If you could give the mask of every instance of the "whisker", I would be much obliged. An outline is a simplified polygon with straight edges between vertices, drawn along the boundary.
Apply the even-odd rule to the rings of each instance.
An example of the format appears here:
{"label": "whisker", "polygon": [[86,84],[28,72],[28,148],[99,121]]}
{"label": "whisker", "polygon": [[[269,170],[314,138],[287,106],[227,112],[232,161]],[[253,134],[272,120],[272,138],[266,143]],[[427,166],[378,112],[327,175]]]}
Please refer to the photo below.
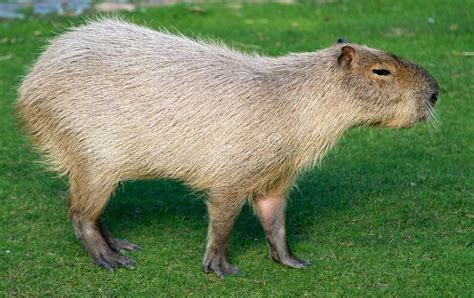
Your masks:
{"label": "whisker", "polygon": [[430,136],[430,139],[432,143],[434,143],[436,139],[435,134],[436,136],[435,131],[439,130],[438,129],[436,122],[434,109],[433,108],[428,102],[424,102],[422,108],[422,112],[427,115],[431,116],[427,117],[426,124],[427,129]]}
{"label": "whisker", "polygon": [[427,112],[432,116],[427,120],[428,129],[432,143],[436,141],[436,139],[444,141],[443,135],[439,133],[441,124],[440,118],[438,112],[434,107],[427,103],[425,103],[425,107]]}

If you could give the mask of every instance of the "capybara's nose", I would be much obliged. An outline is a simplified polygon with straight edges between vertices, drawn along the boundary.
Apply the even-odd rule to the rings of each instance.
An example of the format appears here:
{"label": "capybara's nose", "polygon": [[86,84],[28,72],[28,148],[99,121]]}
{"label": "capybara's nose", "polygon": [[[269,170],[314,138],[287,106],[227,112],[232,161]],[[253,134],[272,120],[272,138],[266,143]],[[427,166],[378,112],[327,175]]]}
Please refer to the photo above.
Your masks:
{"label": "capybara's nose", "polygon": [[438,99],[438,94],[437,92],[433,94],[432,94],[429,100],[432,105],[434,105]]}

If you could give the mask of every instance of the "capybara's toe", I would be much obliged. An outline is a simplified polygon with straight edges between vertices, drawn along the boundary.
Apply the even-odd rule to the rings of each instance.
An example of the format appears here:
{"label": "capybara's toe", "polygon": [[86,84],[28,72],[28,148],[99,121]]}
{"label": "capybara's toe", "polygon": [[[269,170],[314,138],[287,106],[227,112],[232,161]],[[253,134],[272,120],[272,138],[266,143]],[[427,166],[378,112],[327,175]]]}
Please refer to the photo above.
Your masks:
{"label": "capybara's toe", "polygon": [[127,256],[122,255],[118,253],[114,252],[111,251],[111,252],[97,256],[93,257],[95,263],[100,266],[112,272],[113,271],[121,267],[129,269],[135,269],[135,265],[136,265],[135,261],[131,258]]}
{"label": "capybara's toe", "polygon": [[108,243],[111,249],[117,252],[130,251],[140,251],[141,247],[126,240],[114,238],[110,238],[112,239],[107,239],[107,243]]}

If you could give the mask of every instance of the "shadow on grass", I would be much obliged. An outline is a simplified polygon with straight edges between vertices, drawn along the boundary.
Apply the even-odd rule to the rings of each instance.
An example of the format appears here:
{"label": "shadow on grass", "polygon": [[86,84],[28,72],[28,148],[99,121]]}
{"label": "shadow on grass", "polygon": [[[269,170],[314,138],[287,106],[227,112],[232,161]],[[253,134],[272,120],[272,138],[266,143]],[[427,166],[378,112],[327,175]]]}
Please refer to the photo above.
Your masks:
{"label": "shadow on grass", "polygon": [[[407,154],[407,149],[401,144],[384,151],[377,151],[352,157],[344,154],[330,155],[321,167],[313,169],[301,177],[297,187],[290,194],[290,201],[288,209],[288,238],[291,245],[314,236],[309,231],[311,226],[317,225],[335,212],[341,212],[357,203],[375,196],[388,197],[396,193],[403,193],[410,182],[417,179],[417,166],[424,162],[422,149],[412,148]],[[179,182],[166,180],[142,181],[127,182],[118,189],[106,212],[106,224],[117,234],[127,230],[137,232],[152,226],[154,230],[166,227],[166,233],[177,235],[190,232],[192,237],[202,237],[203,241],[195,245],[202,245],[205,240],[208,220],[204,194],[194,192]],[[230,247],[231,255],[240,255],[253,245],[266,242],[260,223],[249,207],[244,207],[234,229]],[[412,167],[403,166],[410,162]],[[417,191],[424,191],[423,187]],[[424,187],[430,188],[426,183]]]}

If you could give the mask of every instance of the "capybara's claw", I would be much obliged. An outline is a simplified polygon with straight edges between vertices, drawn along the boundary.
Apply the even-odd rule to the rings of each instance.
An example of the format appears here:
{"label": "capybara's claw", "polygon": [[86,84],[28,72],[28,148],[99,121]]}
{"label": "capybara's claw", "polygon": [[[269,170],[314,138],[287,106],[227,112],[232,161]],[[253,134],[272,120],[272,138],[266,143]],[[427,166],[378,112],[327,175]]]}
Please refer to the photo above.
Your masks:
{"label": "capybara's claw", "polygon": [[117,252],[130,251],[140,251],[141,247],[126,240],[114,238],[109,238],[107,239],[106,239],[111,249]]}
{"label": "capybara's claw", "polygon": [[312,264],[310,260],[302,260],[296,259],[292,261],[291,265],[287,265],[293,268],[304,268],[310,266]]}

